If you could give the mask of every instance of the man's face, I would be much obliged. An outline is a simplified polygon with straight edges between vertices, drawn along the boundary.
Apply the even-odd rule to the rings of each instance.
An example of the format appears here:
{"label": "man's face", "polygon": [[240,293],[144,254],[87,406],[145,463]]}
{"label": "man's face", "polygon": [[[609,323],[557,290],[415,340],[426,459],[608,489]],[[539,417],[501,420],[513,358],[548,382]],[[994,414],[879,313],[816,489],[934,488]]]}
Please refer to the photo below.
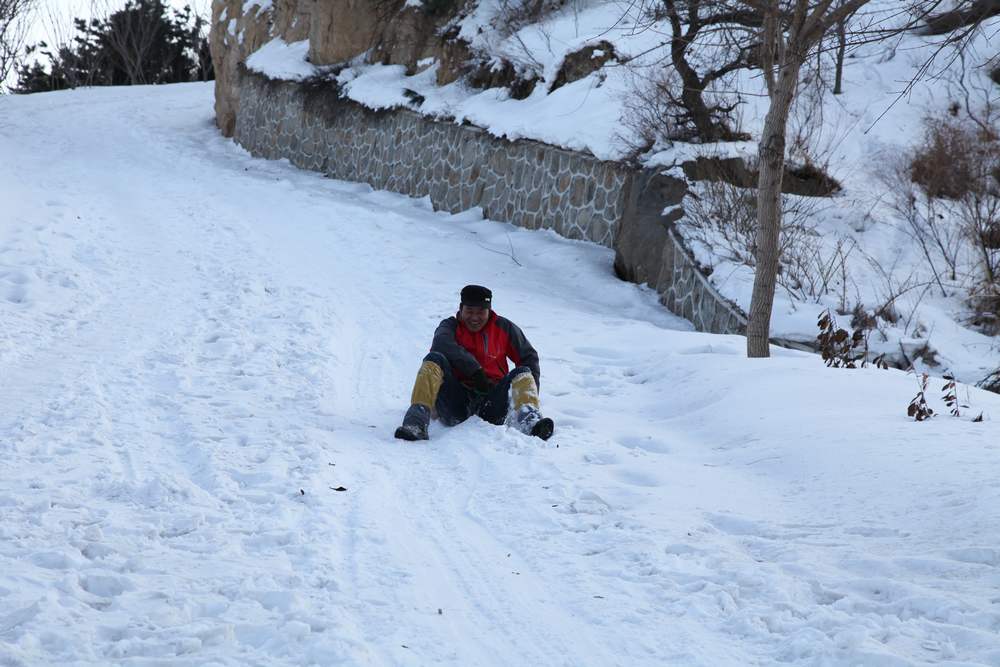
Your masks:
{"label": "man's face", "polygon": [[489,318],[490,313],[490,309],[476,306],[460,305],[459,316],[460,321],[472,332],[478,332],[485,326]]}

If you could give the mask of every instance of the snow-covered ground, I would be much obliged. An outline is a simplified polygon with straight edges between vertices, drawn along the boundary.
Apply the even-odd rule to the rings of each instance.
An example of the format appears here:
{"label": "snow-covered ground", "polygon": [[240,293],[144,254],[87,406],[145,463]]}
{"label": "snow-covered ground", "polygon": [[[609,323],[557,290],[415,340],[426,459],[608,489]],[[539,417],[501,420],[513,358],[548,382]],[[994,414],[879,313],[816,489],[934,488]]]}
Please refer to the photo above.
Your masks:
{"label": "snow-covered ground", "polygon": [[[963,417],[947,416],[935,381],[928,400],[942,415],[920,424],[904,416],[917,382],[899,371],[826,369],[816,356],[778,350],[770,360],[746,360],[741,339],[697,333],[658,306],[654,293],[614,279],[610,250],[480,219],[432,212],[425,203],[249,157],[212,126],[212,84],[0,97],[0,664],[451,665],[998,665],[1000,652],[1000,397],[962,387]],[[412,445],[391,439],[436,322],[454,312],[459,288],[470,281],[492,286],[497,310],[521,324],[542,355],[542,406],[558,425],[548,444],[475,420],[448,430],[435,425],[429,443]]]}

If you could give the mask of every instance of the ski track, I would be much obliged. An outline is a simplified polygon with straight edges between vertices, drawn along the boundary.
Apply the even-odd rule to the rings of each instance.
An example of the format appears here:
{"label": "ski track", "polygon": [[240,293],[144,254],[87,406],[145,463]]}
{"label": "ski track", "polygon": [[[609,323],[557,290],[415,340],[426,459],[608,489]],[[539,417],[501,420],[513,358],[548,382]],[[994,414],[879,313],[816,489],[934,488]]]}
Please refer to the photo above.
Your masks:
{"label": "ski track", "polygon": [[[752,369],[741,365],[739,339],[685,333],[686,324],[658,311],[654,298],[595,270],[608,261],[603,250],[541,234],[516,233],[525,269],[494,253],[474,254],[486,269],[457,266],[479,246],[506,248],[508,227],[430,212],[425,204],[250,158],[214,133],[209,87],[181,86],[145,91],[92,91],[0,101],[0,148],[25,156],[17,171],[3,168],[2,199],[13,203],[0,235],[0,539],[0,664],[312,664],[457,665],[814,664],[1000,664],[1000,551],[994,543],[1000,487],[984,464],[995,429],[960,444],[957,455],[966,493],[951,479],[924,479],[926,508],[953,507],[972,537],[945,548],[946,525],[915,533],[906,503],[864,512],[880,480],[859,474],[856,489],[826,487],[813,459],[720,423],[717,411],[748,399]],[[454,430],[433,425],[431,442],[413,447],[389,439],[434,326],[451,309],[458,286],[483,276],[493,278],[509,312],[524,311],[535,297],[522,284],[547,282],[557,314],[578,313],[556,333],[531,320],[524,327],[543,352],[545,407],[557,418],[558,434],[545,445],[474,420]],[[60,126],[83,102],[87,107],[74,131]],[[607,405],[630,415],[607,427]],[[799,477],[776,482],[779,466],[789,466]],[[649,340],[648,348],[615,345],[618,340]],[[705,368],[718,374],[711,385],[698,380]]]}

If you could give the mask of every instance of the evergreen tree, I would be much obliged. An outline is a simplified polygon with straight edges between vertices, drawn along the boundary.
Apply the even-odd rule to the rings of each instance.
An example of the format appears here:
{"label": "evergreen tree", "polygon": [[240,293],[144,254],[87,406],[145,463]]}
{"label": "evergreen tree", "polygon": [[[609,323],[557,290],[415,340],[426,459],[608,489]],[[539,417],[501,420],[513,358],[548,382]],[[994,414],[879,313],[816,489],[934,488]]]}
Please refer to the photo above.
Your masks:
{"label": "evergreen tree", "polygon": [[71,43],[52,50],[44,43],[31,47],[28,54],[36,52],[43,56],[45,64],[37,61],[21,67],[15,92],[26,93],[63,89],[91,85],[131,85],[172,83],[213,79],[214,75],[210,58],[206,58],[208,47],[204,18],[194,14],[188,5],[179,10],[172,9],[161,0],[129,0],[123,8],[103,18],[74,19],[75,35]]}

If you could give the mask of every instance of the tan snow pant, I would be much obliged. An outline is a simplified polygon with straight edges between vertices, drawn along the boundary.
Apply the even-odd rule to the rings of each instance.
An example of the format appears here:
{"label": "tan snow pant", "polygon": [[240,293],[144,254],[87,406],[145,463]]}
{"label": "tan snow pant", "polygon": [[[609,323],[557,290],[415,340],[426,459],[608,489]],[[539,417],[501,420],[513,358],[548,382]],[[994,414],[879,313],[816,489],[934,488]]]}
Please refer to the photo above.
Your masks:
{"label": "tan snow pant", "polygon": [[515,377],[511,383],[513,406],[515,411],[519,410],[522,406],[529,405],[539,410],[539,397],[536,383],[532,374],[528,373],[524,373]]}
{"label": "tan snow pant", "polygon": [[419,404],[433,410],[438,394],[443,383],[443,370],[438,364],[428,361],[424,361],[419,369],[411,397],[411,404]]}
{"label": "tan snow pant", "polygon": [[[444,381],[444,372],[439,364],[430,361],[423,361],[416,378],[411,396],[411,404],[419,404],[433,410]],[[521,373],[511,380],[511,390],[513,406],[515,411],[526,405],[539,409],[539,395],[537,386],[533,376],[529,373]]]}

